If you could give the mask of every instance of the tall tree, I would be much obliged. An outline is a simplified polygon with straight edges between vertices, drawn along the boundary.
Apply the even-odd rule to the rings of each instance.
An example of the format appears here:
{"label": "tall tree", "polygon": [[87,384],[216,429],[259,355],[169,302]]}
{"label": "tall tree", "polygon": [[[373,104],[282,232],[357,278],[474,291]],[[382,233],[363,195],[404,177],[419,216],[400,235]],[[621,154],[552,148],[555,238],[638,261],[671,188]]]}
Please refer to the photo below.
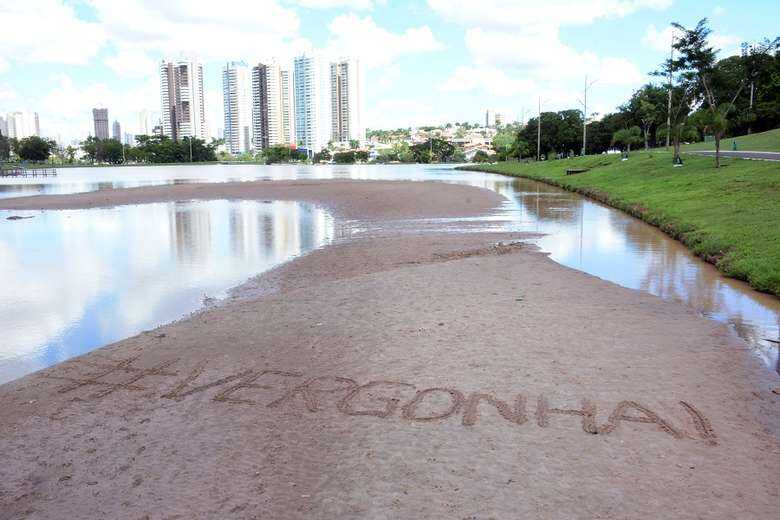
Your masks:
{"label": "tall tree", "polygon": [[[667,136],[671,135],[673,147],[673,162],[681,165],[680,145],[681,135],[686,125],[687,119],[692,109],[696,86],[695,75],[687,69],[684,62],[671,56],[661,64],[659,69],[650,74],[669,80],[668,91],[668,108],[667,119],[668,123],[665,127],[667,131]],[[680,42],[678,38],[673,45],[674,49],[678,49]]]}
{"label": "tall tree", "polygon": [[674,47],[679,53],[677,58],[673,60],[673,66],[685,76],[693,88],[692,94],[703,102],[708,111],[707,125],[710,132],[715,136],[715,167],[720,168],[720,142],[727,129],[728,115],[733,108],[735,101],[743,89],[745,81],[741,80],[732,93],[730,101],[725,101],[717,95],[723,85],[718,83],[723,81],[722,75],[717,75],[716,62],[717,50],[710,46],[708,40],[711,31],[708,26],[708,22],[705,17],[692,29],[688,29],[677,23],[672,24],[681,34],[680,38],[675,42]]}
{"label": "tall tree", "polygon": [[[747,113],[747,118],[748,123],[747,134],[750,134],[752,129],[752,123],[757,119],[754,110],[757,84],[761,83],[766,71],[772,67],[773,56],[777,58],[777,53],[780,48],[780,37],[777,37],[772,40],[765,38],[761,41],[753,44],[743,43],[742,48],[741,56],[745,72],[745,78],[748,83],[749,95],[749,103]],[[775,81],[779,81],[780,78],[775,77]]]}
{"label": "tall tree", "polygon": [[20,159],[28,161],[46,161],[49,157],[52,151],[56,146],[55,142],[36,136],[31,136],[19,140],[18,148],[16,152]]}
{"label": "tall tree", "polygon": [[642,130],[637,126],[630,127],[632,128],[618,130],[613,136],[612,143],[625,147],[626,151],[630,153],[632,145],[636,145],[642,143]]}
{"label": "tall tree", "polygon": [[8,160],[10,157],[11,146],[9,137],[4,136],[0,131],[0,160]]}

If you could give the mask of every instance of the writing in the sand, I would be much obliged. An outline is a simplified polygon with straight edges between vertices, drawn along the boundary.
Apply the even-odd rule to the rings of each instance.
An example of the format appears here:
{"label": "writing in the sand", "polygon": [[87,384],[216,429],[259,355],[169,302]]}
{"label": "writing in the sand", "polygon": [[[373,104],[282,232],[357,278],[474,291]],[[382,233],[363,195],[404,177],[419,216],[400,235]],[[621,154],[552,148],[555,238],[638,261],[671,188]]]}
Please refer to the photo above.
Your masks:
{"label": "writing in the sand", "polygon": [[[447,387],[422,388],[410,383],[391,380],[375,380],[362,383],[347,377],[329,375],[310,376],[294,371],[249,368],[227,375],[210,374],[204,361],[186,372],[172,369],[179,359],[169,360],[150,367],[140,367],[135,364],[138,357],[121,360],[109,360],[105,363],[81,362],[96,371],[74,377],[51,375],[45,377],[67,381],[66,385],[57,389],[60,394],[87,387],[97,388],[88,397],[99,399],[118,391],[151,391],[168,381],[169,385],[158,398],[180,401],[197,395],[210,397],[212,402],[238,406],[261,406],[272,409],[297,409],[314,413],[330,408],[345,416],[368,416],[383,419],[395,418],[412,422],[429,422],[457,420],[466,428],[478,424],[481,415],[491,413],[514,425],[534,424],[541,429],[559,424],[563,416],[577,417],[584,433],[606,436],[619,428],[622,423],[645,423],[649,432],[654,430],[678,439],[690,439],[717,445],[717,437],[707,417],[686,400],[678,403],[689,425],[674,424],[647,406],[633,400],[623,400],[617,403],[601,425],[597,420],[598,406],[588,398],[580,399],[577,406],[564,407],[554,404],[544,395],[538,396],[529,408],[528,399],[523,393],[506,400],[489,393],[475,392],[467,394],[455,388]],[[154,388],[140,384],[144,379],[155,383]]]}

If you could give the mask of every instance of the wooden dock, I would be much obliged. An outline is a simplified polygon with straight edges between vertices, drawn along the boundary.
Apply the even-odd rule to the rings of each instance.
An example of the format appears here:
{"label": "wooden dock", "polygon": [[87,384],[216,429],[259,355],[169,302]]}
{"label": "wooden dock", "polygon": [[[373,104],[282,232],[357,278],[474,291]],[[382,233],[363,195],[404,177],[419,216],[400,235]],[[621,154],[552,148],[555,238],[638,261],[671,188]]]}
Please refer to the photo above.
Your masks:
{"label": "wooden dock", "polygon": [[31,168],[11,167],[13,168],[0,167],[0,177],[43,177],[56,176],[57,172],[55,168]]}

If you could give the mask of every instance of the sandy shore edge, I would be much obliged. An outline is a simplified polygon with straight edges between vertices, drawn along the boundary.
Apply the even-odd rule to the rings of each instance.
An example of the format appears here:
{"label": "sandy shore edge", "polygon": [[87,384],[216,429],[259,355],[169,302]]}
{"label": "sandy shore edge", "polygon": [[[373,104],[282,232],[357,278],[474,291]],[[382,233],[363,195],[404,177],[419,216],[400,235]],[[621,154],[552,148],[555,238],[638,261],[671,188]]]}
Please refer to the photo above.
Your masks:
{"label": "sandy shore edge", "polygon": [[325,206],[338,218],[374,222],[384,232],[335,243],[270,271],[254,281],[259,297],[243,298],[109,346],[0,387],[0,453],[6,454],[0,472],[0,517],[163,518],[178,514],[194,518],[428,517],[433,518],[567,518],[714,517],[768,518],[778,514],[776,479],[780,448],[773,430],[780,400],[754,384],[768,376],[743,343],[721,325],[695,315],[690,309],[561,266],[528,247],[501,246],[524,236],[498,233],[395,233],[391,224],[399,219],[469,216],[494,211],[502,198],[486,190],[436,183],[325,181],[183,185],[0,202],[5,209],[71,208],[213,198],[301,200]]}

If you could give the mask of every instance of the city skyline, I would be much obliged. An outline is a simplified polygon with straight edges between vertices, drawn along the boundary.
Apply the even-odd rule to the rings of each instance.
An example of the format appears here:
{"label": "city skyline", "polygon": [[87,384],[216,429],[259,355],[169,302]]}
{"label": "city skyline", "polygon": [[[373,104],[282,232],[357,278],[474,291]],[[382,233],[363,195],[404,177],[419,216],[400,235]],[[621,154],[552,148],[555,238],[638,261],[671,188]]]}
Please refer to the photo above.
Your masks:
{"label": "city skyline", "polygon": [[364,65],[367,84],[363,127],[392,128],[456,121],[481,121],[486,108],[495,108],[508,123],[534,114],[539,94],[545,97],[544,110],[576,109],[585,72],[598,80],[588,99],[595,113],[610,111],[646,80],[667,54],[671,20],[692,26],[700,17],[710,17],[714,31],[714,42],[724,56],[737,52],[740,43],[773,34],[773,2],[754,0],[748,14],[742,3],[726,0],[704,6],[689,0],[620,0],[581,2],[558,0],[542,3],[518,1],[487,0],[478,6],[466,1],[388,2],[368,0],[268,0],[242,9],[227,0],[216,15],[207,17],[194,5],[184,5],[174,13],[157,6],[131,1],[119,5],[104,1],[33,0],[0,6],[0,12],[9,27],[27,27],[45,9],[58,24],[45,29],[46,39],[17,31],[3,31],[0,42],[8,52],[0,59],[0,112],[39,112],[43,135],[68,141],[85,138],[92,126],[90,108],[107,106],[126,131],[139,133],[138,113],[159,111],[159,77],[151,72],[161,59],[182,54],[199,57],[204,67],[205,128],[215,137],[224,120],[220,70],[226,61],[267,62],[273,55],[285,62],[304,52],[321,52],[331,60],[354,55]]}

